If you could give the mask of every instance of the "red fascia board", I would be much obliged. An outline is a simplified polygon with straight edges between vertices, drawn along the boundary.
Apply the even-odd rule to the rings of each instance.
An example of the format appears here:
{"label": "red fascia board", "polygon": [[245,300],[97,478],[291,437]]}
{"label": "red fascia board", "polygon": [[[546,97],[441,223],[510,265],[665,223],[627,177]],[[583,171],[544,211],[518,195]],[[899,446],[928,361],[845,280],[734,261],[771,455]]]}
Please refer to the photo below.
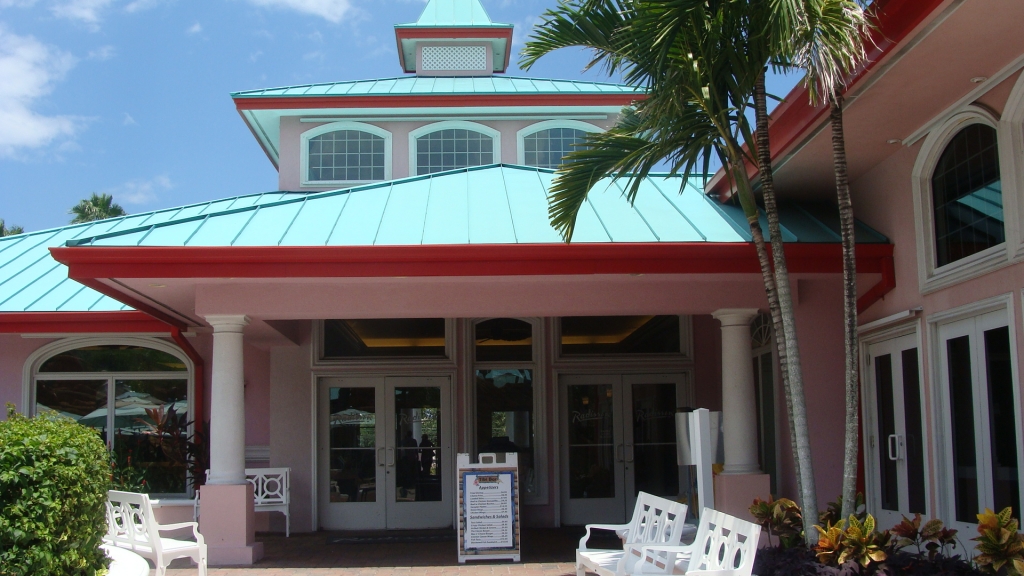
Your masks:
{"label": "red fascia board", "polygon": [[479,94],[336,96],[249,97],[236,97],[234,101],[238,110],[270,110],[344,108],[410,108],[433,107],[491,107],[514,106],[625,106],[646,96],[642,94],[616,93],[602,94],[560,93],[556,94]]}
{"label": "red fascia board", "polygon": [[[846,79],[846,92],[850,91],[896,47],[946,0],[877,0],[872,9],[874,28],[867,43],[865,63]],[[811,106],[808,88],[798,85],[786,98],[779,115],[771,120],[770,135],[771,155],[773,163],[792,150],[804,138],[807,133],[820,124],[829,113],[827,105]],[[718,178],[712,190],[720,195],[725,192],[730,180],[726,178]],[[752,178],[758,174],[757,165],[747,161],[747,174]]]}
{"label": "red fascia board", "polygon": [[0,333],[38,334],[45,333],[171,333],[172,327],[142,312],[136,311],[113,311],[109,312],[34,312],[0,313]]}
{"label": "red fascia board", "polygon": [[[59,247],[50,249],[54,259],[69,266],[69,277],[84,282],[98,278],[272,278],[425,277],[626,274],[680,274],[759,273],[760,269],[753,245],[748,243],[618,243],[609,244],[440,245],[424,246],[270,247]],[[792,244],[786,247],[789,270],[795,273],[839,273],[842,269],[840,244]],[[862,273],[881,273],[883,259],[892,255],[892,244],[862,244],[857,247],[857,270]]]}
{"label": "red fascia board", "polygon": [[419,27],[395,28],[396,40],[400,62],[403,70],[410,70],[406,64],[404,52],[401,45],[402,40],[409,39],[449,39],[453,38],[460,39],[506,39],[505,67],[502,68],[501,72],[505,71],[510,62],[513,33],[513,27],[439,27],[433,28]]}
{"label": "red fascia board", "polygon": [[186,329],[187,325],[178,319],[149,304],[127,294],[121,292],[99,280],[97,275],[88,277],[73,278],[82,284],[98,292],[123,303],[160,321],[174,328],[182,330]]}

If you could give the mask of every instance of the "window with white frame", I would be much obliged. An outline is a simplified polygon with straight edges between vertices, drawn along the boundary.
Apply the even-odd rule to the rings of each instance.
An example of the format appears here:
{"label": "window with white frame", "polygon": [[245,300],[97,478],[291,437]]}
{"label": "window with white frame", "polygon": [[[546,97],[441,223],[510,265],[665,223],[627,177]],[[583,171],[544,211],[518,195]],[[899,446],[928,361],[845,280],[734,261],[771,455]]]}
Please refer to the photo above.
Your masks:
{"label": "window with white frame", "polygon": [[54,411],[94,430],[111,449],[118,473],[131,478],[136,488],[152,494],[182,494],[187,492],[190,424],[189,397],[189,369],[184,359],[164,350],[129,344],[98,344],[56,351],[41,361],[33,371],[32,386],[35,413]]}
{"label": "window with white frame", "polygon": [[565,156],[571,152],[578,149],[588,133],[599,132],[600,128],[592,124],[573,120],[552,120],[535,123],[519,131],[517,135],[518,145],[518,162],[524,165],[543,168],[556,169],[561,165]]}
{"label": "window with white frame", "polygon": [[413,142],[413,151],[412,158],[417,176],[449,170],[485,165],[494,163],[498,157],[497,132],[482,125],[466,123],[447,123],[436,127],[428,126],[415,131],[410,135]]}
{"label": "window with white frame", "polygon": [[391,134],[386,131],[371,125],[352,122],[339,122],[318,127],[304,133],[302,139],[303,184],[315,186],[342,184],[355,184],[382,181],[390,178]]}
{"label": "window with white frame", "polygon": [[996,128],[979,123],[973,123],[963,128],[949,141],[940,157],[932,176],[932,193],[935,236],[935,265],[940,267],[1003,243],[1005,239],[1004,218]]}

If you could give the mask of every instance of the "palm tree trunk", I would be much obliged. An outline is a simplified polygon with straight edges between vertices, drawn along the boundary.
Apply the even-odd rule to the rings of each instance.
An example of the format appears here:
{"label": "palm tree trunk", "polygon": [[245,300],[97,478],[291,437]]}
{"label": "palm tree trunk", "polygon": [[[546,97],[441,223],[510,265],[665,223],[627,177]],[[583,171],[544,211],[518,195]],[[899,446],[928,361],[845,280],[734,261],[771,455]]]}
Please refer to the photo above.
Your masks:
{"label": "palm tree trunk", "polygon": [[845,433],[842,496],[842,518],[847,518],[855,511],[858,470],[859,423],[859,394],[857,312],[856,302],[857,298],[854,219],[848,179],[843,122],[843,99],[841,94],[833,94],[830,100],[830,114],[835,177],[842,241],[844,305],[845,373]]}
{"label": "palm tree trunk", "polygon": [[803,389],[799,350],[796,334],[788,272],[774,187],[770,150],[765,82],[765,75],[763,70],[756,81],[754,94],[757,154],[766,215],[768,222],[774,265],[778,304],[772,311],[773,321],[778,347],[791,434],[791,440],[797,471],[797,480],[805,526],[805,538],[809,544],[815,544],[817,540],[816,532],[810,529],[818,519],[816,489],[811,456],[810,437],[806,417],[806,405]]}

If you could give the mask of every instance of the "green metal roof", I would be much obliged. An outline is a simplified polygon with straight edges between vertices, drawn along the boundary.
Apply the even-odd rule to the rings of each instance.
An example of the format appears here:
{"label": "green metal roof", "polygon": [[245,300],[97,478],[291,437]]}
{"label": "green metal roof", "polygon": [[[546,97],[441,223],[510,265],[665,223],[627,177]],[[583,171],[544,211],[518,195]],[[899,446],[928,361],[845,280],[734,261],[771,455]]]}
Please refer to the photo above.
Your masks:
{"label": "green metal roof", "polygon": [[0,238],[0,312],[97,312],[131,310],[128,306],[82,285],[68,278],[66,267],[52,259],[47,248],[64,245],[68,240],[135,228],[160,222],[171,222],[184,218],[247,206],[276,201],[295,194],[284,192],[249,195],[82,224]]}
{"label": "green metal roof", "polygon": [[427,77],[403,76],[403,77],[310,84],[234,92],[232,98],[248,98],[294,96],[300,97],[329,96],[372,96],[510,94],[596,94],[607,93],[644,94],[643,90],[627,85],[620,84],[507,76],[469,77]]}
{"label": "green metal roof", "polygon": [[429,0],[417,22],[399,25],[396,27],[488,27],[492,26],[503,27],[511,27],[511,24],[496,24],[491,21],[479,0]]}
{"label": "green metal roof", "polygon": [[[0,238],[0,312],[95,311],[129,310],[126,306],[67,278],[67,268],[53,260],[47,248],[55,246],[324,246],[495,244],[561,243],[561,237],[549,226],[547,193],[554,171],[509,165],[490,165],[386,182],[343,190],[309,194],[278,192],[245,196],[8,237]],[[600,181],[579,212],[574,243],[749,242],[749,232],[740,208],[721,204],[702,193],[702,178],[686,182],[679,176],[653,175],[644,180],[634,206],[623,199],[623,182]],[[784,205],[780,212],[786,242],[840,243],[837,211],[831,206]],[[858,222],[856,234],[859,243],[887,243],[887,238]]]}

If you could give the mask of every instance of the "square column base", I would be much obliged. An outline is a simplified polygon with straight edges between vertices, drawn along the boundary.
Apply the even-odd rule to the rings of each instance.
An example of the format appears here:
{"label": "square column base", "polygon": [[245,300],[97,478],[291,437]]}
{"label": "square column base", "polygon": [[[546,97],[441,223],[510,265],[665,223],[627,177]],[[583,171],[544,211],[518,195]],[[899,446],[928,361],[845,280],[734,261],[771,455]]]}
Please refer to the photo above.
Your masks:
{"label": "square column base", "polygon": [[200,532],[203,536],[208,548],[208,562],[209,566],[251,565],[263,557],[263,544],[255,541],[254,487],[247,483],[243,485],[203,485],[200,490]]}
{"label": "square column base", "polygon": [[714,477],[715,508],[720,511],[747,521],[755,521],[749,510],[755,498],[767,499],[770,495],[770,474],[719,474]]}

